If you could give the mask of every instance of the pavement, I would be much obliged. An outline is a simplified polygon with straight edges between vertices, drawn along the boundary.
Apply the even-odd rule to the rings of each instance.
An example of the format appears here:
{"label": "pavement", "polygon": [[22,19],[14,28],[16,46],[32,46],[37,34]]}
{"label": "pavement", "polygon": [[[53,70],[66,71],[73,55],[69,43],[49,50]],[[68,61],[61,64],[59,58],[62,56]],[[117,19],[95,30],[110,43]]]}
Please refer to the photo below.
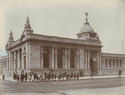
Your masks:
{"label": "pavement", "polygon": [[[107,75],[109,76],[96,76],[90,77],[92,76],[87,76],[79,77],[80,80],[85,79],[91,79],[104,78],[115,78],[120,76],[116,75],[109,75],[111,76]],[[7,76],[5,76],[5,80],[14,82],[18,82],[14,80],[13,81],[13,77]],[[2,80],[2,75],[0,75],[0,80]],[[121,75],[120,77],[125,77],[125,75]],[[64,80],[65,80],[65,79],[64,78]],[[73,80],[73,79],[72,78],[72,80]]]}

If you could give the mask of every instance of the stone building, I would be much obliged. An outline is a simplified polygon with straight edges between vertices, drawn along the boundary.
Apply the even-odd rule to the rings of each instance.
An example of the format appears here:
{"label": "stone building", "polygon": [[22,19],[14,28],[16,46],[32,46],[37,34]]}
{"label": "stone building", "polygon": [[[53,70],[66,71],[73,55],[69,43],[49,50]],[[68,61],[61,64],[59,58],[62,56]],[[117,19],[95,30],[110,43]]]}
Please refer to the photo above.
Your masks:
{"label": "stone building", "polygon": [[120,54],[106,53],[102,53],[101,56],[102,60],[101,61],[102,67],[101,65],[101,70],[100,75],[105,75],[118,74],[119,69],[120,70],[125,74],[124,70],[125,68],[124,69],[125,63],[125,54]]}
{"label": "stone building", "polygon": [[7,70],[8,72],[7,60],[7,56],[4,56],[0,58],[0,74],[2,74],[6,72]]}
{"label": "stone building", "polygon": [[85,75],[92,75],[90,74],[97,75],[117,74],[119,70],[124,70],[121,68],[125,63],[125,55],[121,54],[115,54],[101,53],[102,44],[99,38],[97,33],[93,29],[88,21],[87,16],[88,15],[86,12],[86,20],[83,26],[81,27],[80,31],[77,35],[77,39],[67,38],[62,37],[50,36],[39,34],[35,34],[32,29],[28,17],[27,18],[24,29],[20,38],[16,41],[14,39],[13,34],[14,33],[10,32],[8,41],[6,46],[7,56],[7,61],[8,71],[12,76],[12,73],[16,71],[19,72],[23,70],[27,71],[28,72],[40,72],[53,71],[58,73],[61,72],[81,72]]}

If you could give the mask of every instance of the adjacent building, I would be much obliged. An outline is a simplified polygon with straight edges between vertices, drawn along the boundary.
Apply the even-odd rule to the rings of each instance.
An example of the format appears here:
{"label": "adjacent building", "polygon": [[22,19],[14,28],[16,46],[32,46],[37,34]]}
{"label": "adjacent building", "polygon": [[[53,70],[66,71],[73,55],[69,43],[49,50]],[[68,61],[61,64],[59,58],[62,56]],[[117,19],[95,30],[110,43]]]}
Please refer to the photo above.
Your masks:
{"label": "adjacent building", "polygon": [[2,56],[4,57],[0,57],[0,74],[2,74],[6,72],[7,71],[8,72],[7,59],[8,59],[7,56]]}

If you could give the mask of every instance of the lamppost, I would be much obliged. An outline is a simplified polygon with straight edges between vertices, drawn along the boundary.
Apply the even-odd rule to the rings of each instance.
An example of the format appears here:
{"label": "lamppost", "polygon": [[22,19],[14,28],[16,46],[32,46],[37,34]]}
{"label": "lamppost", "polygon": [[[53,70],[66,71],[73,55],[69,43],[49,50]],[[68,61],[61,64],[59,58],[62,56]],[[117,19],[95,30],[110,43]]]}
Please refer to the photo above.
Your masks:
{"label": "lamppost", "polygon": [[97,73],[97,66],[96,61],[97,61],[95,57],[93,58],[94,70],[94,75],[98,74]]}

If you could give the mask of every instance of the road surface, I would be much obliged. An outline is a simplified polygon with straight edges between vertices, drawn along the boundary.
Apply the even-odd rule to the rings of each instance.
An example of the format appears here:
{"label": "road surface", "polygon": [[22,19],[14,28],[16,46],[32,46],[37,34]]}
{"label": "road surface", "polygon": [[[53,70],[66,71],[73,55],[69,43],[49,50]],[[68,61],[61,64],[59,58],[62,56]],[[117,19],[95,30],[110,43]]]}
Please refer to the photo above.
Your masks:
{"label": "road surface", "polygon": [[38,81],[32,82],[26,82],[20,83],[22,82],[17,83],[19,82],[5,81],[0,81],[0,91],[8,93],[53,93],[61,91],[73,90],[86,89],[95,89],[106,88],[123,87],[125,86],[125,82],[124,80],[125,78],[121,78],[117,77],[115,78],[97,78],[89,79],[75,80],[61,81],[57,81],[41,82],[36,82]]}

